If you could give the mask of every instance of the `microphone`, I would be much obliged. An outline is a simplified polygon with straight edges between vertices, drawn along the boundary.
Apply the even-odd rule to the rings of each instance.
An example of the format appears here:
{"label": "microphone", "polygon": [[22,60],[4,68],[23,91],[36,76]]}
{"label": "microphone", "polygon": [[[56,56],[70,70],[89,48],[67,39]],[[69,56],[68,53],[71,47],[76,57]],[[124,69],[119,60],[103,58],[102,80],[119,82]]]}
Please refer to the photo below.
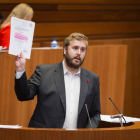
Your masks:
{"label": "microphone", "polygon": [[109,98],[110,100],[113,104],[117,110],[124,120],[125,122],[126,127],[127,125],[126,121],[124,117],[120,112],[110,97]]}
{"label": "microphone", "polygon": [[91,121],[88,110],[87,105],[86,103],[85,105],[88,116],[91,127],[92,129],[92,125]]}
{"label": "microphone", "polygon": [[120,118],[124,115],[122,114],[119,114],[115,115],[111,115],[110,118],[112,119],[116,118]]}

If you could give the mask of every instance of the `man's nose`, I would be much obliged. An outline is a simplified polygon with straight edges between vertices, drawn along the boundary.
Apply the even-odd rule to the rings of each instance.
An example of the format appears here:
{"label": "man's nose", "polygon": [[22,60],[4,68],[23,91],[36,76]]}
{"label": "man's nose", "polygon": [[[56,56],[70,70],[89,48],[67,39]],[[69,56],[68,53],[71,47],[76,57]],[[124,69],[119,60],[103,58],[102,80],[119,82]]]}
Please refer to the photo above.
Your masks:
{"label": "man's nose", "polygon": [[79,48],[77,51],[77,54],[81,55],[79,54],[81,54],[81,50]]}

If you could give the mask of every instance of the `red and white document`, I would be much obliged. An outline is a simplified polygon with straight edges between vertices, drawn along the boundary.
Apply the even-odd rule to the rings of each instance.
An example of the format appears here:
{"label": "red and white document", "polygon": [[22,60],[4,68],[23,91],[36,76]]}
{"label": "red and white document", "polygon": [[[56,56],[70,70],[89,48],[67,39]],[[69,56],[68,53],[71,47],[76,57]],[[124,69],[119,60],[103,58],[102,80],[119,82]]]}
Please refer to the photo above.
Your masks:
{"label": "red and white document", "polygon": [[32,44],[34,32],[35,24],[34,22],[20,19],[13,17],[11,19],[11,26],[10,41],[9,50],[9,54],[15,55],[19,55],[20,53],[21,52],[22,52],[25,58],[30,59]]}

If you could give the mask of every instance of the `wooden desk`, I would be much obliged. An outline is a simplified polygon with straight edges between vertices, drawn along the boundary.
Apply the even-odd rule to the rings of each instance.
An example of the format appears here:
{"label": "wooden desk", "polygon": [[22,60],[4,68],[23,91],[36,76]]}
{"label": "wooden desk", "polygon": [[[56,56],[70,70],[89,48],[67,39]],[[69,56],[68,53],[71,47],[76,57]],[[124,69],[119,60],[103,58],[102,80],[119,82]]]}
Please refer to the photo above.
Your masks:
{"label": "wooden desk", "polygon": [[52,129],[34,128],[29,128],[25,127],[18,129],[6,129],[0,128],[0,139],[3,140],[139,140],[140,138],[140,122],[137,122],[133,124],[133,125],[121,128],[120,127],[108,128],[87,129],[70,130],[58,129]]}
{"label": "wooden desk", "polygon": [[[127,55],[127,45],[95,45],[93,46],[88,46],[88,48],[85,60],[82,66],[83,67],[92,71],[98,74],[100,79],[101,107],[101,114],[109,114],[113,115],[118,113],[112,104],[107,97],[111,97],[112,99],[123,114],[124,101],[125,85],[126,65]],[[36,98],[31,101],[21,102],[17,100],[14,90],[15,68],[14,60],[15,58],[14,56],[10,55],[6,52],[2,52],[4,53],[0,53],[0,124],[5,124],[13,125],[18,124],[22,126],[28,126],[29,121],[34,110],[36,105]],[[36,49],[31,51],[31,59],[26,61],[26,67],[27,77],[29,78],[35,69],[36,65],[43,64],[47,64],[58,63],[63,60],[63,49],[53,49],[49,50],[39,49],[41,50]]]}

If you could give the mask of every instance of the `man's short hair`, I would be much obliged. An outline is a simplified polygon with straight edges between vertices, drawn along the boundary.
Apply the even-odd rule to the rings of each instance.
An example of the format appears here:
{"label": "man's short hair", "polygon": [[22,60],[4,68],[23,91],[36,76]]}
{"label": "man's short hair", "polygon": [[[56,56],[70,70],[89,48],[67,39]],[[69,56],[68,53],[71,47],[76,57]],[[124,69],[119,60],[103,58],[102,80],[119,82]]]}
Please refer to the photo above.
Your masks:
{"label": "man's short hair", "polygon": [[78,33],[74,33],[70,34],[64,41],[63,44],[63,48],[67,47],[66,48],[67,51],[69,44],[70,46],[70,41],[72,41],[74,39],[80,41],[81,41],[81,40],[86,42],[86,49],[88,45],[88,39],[84,34]]}

